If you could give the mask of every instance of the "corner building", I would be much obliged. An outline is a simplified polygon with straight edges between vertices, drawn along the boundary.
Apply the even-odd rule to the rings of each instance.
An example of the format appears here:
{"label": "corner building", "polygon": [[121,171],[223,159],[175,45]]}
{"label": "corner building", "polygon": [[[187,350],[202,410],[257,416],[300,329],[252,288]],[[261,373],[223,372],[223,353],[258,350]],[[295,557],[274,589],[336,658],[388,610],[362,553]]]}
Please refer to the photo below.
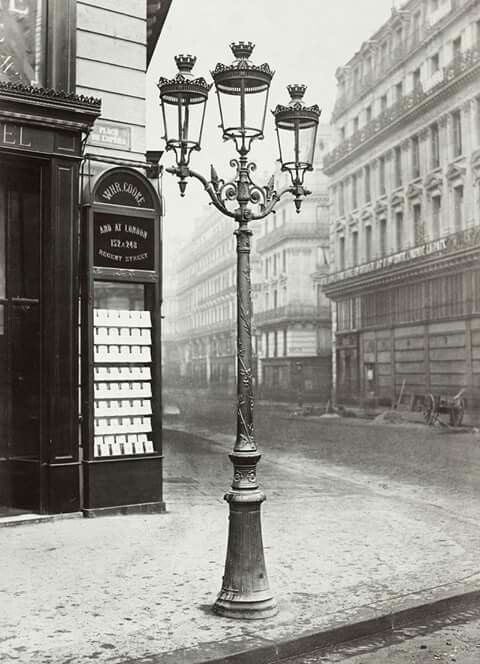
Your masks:
{"label": "corner building", "polygon": [[407,395],[431,393],[452,396],[464,387],[468,408],[477,405],[480,399],[480,273],[477,266],[480,255],[480,3],[476,0],[411,0],[393,11],[389,19],[337,73],[338,93],[332,120],[337,134],[337,146],[324,158],[325,173],[330,176],[331,211],[330,230],[331,269],[324,292],[333,300],[334,386],[338,401],[374,395],[388,403],[397,398],[403,384]]}
{"label": "corner building", "polygon": [[[125,354],[113,363],[113,348],[121,349],[122,328],[107,325],[124,310],[138,345],[128,345],[130,354],[149,338],[148,353],[136,351],[137,373],[159,378],[160,290],[160,199],[145,148],[145,72],[170,4],[169,0],[3,0],[0,9],[0,515],[23,511],[39,513],[92,512],[149,503],[162,507],[161,440],[152,433],[148,445],[120,441],[110,425],[123,426],[125,404],[133,397],[120,388],[140,383],[112,381],[113,375],[124,376]],[[141,421],[147,439],[147,417],[155,431],[160,431],[159,396],[148,385],[141,403],[142,414],[128,413],[132,427]],[[133,240],[101,234],[108,226],[99,222],[114,214],[120,233],[131,233],[125,227],[137,229]],[[94,380],[103,371],[114,390],[102,397],[105,384]],[[102,196],[120,181],[123,195]],[[103,252],[115,257],[115,266],[99,260]],[[127,258],[135,261],[135,274],[126,268]]]}

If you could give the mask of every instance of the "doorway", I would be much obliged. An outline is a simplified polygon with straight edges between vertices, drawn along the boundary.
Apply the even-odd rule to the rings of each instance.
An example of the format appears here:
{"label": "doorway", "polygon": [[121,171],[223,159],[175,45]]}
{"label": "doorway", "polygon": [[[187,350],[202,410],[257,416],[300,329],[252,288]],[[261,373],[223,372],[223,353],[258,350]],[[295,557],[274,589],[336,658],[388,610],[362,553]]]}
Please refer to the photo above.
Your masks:
{"label": "doorway", "polygon": [[39,468],[41,432],[40,420],[41,404],[41,279],[42,171],[40,166],[31,163],[19,166],[5,162],[0,167],[0,514],[19,509],[37,511],[40,505],[40,475]]}

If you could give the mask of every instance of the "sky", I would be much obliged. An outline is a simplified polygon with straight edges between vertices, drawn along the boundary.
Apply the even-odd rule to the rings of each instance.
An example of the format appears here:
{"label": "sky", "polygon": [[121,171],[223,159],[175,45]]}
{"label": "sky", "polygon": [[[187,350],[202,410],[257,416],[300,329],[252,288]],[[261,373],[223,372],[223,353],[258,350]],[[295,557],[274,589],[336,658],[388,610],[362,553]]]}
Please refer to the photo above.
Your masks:
{"label": "sky", "polygon": [[[218,61],[228,65],[234,60],[229,45],[233,41],[251,41],[256,45],[251,58],[254,64],[268,63],[275,72],[270,89],[269,106],[271,110],[279,103],[288,103],[289,97],[286,86],[291,83],[302,83],[308,86],[304,101],[309,104],[317,103],[322,110],[321,122],[329,123],[336,96],[335,70],[349,60],[391,14],[392,0],[173,0],[147,74],[147,150],[163,149],[163,129],[157,84],[160,76],[173,77],[177,71],[173,57],[181,52],[198,56],[193,73],[212,81],[210,73]],[[199,182],[189,179],[185,198],[181,199],[175,177],[165,173],[163,177],[163,192],[165,204],[164,234],[166,254],[191,234],[193,220],[202,215],[207,208],[209,199]],[[191,168],[208,176],[212,162],[221,178],[228,179],[235,173],[229,165],[229,159],[237,156],[232,141],[223,142],[218,128],[219,116],[217,100],[212,88],[207,106],[201,153],[192,154]],[[264,141],[254,143],[250,156],[257,164],[258,185],[265,184],[264,178],[273,173],[278,156],[272,115],[267,113]],[[174,165],[173,151],[163,155],[161,163],[166,167]],[[225,223],[234,223],[227,218]]]}

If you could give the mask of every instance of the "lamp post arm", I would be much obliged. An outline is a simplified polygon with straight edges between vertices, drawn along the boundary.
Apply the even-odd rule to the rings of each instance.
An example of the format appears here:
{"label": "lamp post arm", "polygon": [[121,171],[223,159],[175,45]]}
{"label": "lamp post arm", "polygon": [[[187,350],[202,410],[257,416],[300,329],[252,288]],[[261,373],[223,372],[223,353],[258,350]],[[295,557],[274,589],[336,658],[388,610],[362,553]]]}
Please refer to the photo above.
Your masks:
{"label": "lamp post arm", "polygon": [[273,191],[270,199],[267,205],[263,207],[262,211],[258,214],[252,214],[252,220],[259,220],[264,218],[273,212],[276,205],[285,194],[290,193],[295,196],[295,203],[298,211],[300,210],[299,203],[301,202],[301,198],[310,194],[311,192],[302,186],[297,184],[297,185],[282,188],[279,192]]}
{"label": "lamp post arm", "polygon": [[176,175],[180,180],[179,184],[182,196],[186,185],[185,179],[188,177],[192,177],[198,180],[203,186],[210,198],[213,205],[223,214],[234,219],[236,217],[235,213],[228,209],[218,195],[211,181],[208,181],[204,176],[184,165],[181,165],[177,167],[167,168],[166,171],[171,174]]}

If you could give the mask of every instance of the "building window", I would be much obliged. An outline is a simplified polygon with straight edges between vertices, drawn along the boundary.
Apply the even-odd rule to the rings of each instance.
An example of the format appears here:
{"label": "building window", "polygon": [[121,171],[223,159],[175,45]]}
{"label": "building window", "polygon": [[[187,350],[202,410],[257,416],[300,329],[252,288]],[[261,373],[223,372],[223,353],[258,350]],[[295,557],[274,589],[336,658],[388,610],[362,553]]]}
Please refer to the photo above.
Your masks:
{"label": "building window", "polygon": [[[403,212],[398,210],[395,214],[395,219],[396,241],[396,250],[401,251],[403,244]],[[382,252],[382,256],[383,254],[385,252]]]}
{"label": "building window", "polygon": [[379,223],[379,250],[381,256],[385,256],[387,252],[387,219],[381,219]]}
{"label": "building window", "polygon": [[388,103],[387,94],[385,94],[381,96],[380,100],[380,104],[381,112],[385,111],[387,108]]}
{"label": "building window", "polygon": [[413,83],[413,88],[414,90],[418,89],[421,85],[421,70],[419,66],[418,68],[414,70],[412,75]]}
{"label": "building window", "polygon": [[459,157],[462,153],[462,134],[461,115],[461,111],[459,110],[452,113],[453,127],[452,125],[453,133],[453,139],[454,157]]}
{"label": "building window", "polygon": [[356,174],[352,174],[351,179],[352,177],[352,188],[351,192],[352,196],[352,209],[356,209],[358,205],[357,186],[357,176]]}
{"label": "building window", "polygon": [[340,236],[339,241],[339,269],[344,271],[345,267],[345,238]]}
{"label": "building window", "polygon": [[370,262],[372,259],[372,229],[371,225],[369,225],[365,227],[365,246],[366,262]]}
{"label": "building window", "polygon": [[381,68],[383,72],[387,66],[388,62],[388,42],[386,41],[382,43],[381,48]]}
{"label": "building window", "polygon": [[273,308],[276,309],[277,309],[278,305],[278,291],[275,289],[273,292]]}
{"label": "building window", "polygon": [[395,180],[395,187],[400,187],[402,184],[402,175],[401,152],[401,147],[397,146],[394,150],[394,158],[395,170],[394,174]]}
{"label": "building window", "polygon": [[287,354],[287,329],[284,329],[283,332],[283,356],[286,356]]}
{"label": "building window", "polygon": [[412,209],[413,213],[414,237],[414,241],[415,245],[420,245],[425,242],[425,238],[424,225],[422,221],[421,206],[419,203],[414,204]]}
{"label": "building window", "polygon": [[365,197],[365,202],[367,203],[371,201],[371,193],[370,172],[370,166],[366,164],[364,171],[364,175]]}
{"label": "building window", "polygon": [[365,111],[366,123],[369,123],[372,119],[372,109],[371,105],[367,107]]}
{"label": "building window", "polygon": [[379,160],[379,192],[381,196],[385,194],[386,193],[385,178],[385,158],[383,155]]}
{"label": "building window", "polygon": [[395,85],[395,95],[396,101],[400,101],[403,95],[403,82],[400,82]]}
{"label": "building window", "polygon": [[430,57],[430,74],[433,75],[439,70],[440,64],[440,59],[438,51],[437,53],[436,53]]}
{"label": "building window", "polygon": [[413,18],[412,27],[412,44],[414,45],[419,41],[420,37],[420,30],[421,12],[419,11],[414,14]]}
{"label": "building window", "polygon": [[464,204],[464,186],[460,185],[454,188],[454,211],[455,231],[457,232],[463,229]]}
{"label": "building window", "polygon": [[352,234],[352,262],[353,266],[359,265],[358,264],[358,231],[353,231]]}
{"label": "building window", "polygon": [[357,115],[353,120],[353,131],[354,133],[358,131],[359,129],[359,118]]}
{"label": "building window", "polygon": [[457,59],[461,56],[462,48],[462,38],[460,34],[456,39],[453,40],[452,45],[452,51],[453,59]]}
{"label": "building window", "polygon": [[269,275],[268,266],[269,268],[268,259],[268,258],[264,260],[265,272],[265,279],[268,279]]}
{"label": "building window", "polygon": [[412,153],[411,151],[412,163],[412,177],[416,178],[420,177],[420,157],[419,140],[419,136],[413,136],[411,143]]}
{"label": "building window", "polygon": [[275,253],[273,257],[273,276],[276,276],[277,274],[277,270],[278,264],[277,266],[278,261],[278,257],[276,253]]}
{"label": "building window", "polygon": [[440,195],[432,197],[432,230],[433,238],[436,239],[440,237],[441,231],[441,196]]}
{"label": "building window", "polygon": [[344,126],[340,128],[340,140],[343,141],[344,141],[346,137],[345,128]]}
{"label": "building window", "polygon": [[286,249],[283,249],[282,254],[282,272],[285,273],[286,273],[287,270],[286,265]]}
{"label": "building window", "polygon": [[344,200],[344,183],[340,181],[338,191],[338,198],[339,216],[344,216],[345,211]]}
{"label": "building window", "polygon": [[431,164],[432,168],[438,168],[440,165],[439,135],[439,128],[437,122],[431,126],[430,130],[431,138]]}
{"label": "building window", "polygon": [[278,356],[278,334],[276,330],[274,333],[274,349],[273,356],[276,357]]}

